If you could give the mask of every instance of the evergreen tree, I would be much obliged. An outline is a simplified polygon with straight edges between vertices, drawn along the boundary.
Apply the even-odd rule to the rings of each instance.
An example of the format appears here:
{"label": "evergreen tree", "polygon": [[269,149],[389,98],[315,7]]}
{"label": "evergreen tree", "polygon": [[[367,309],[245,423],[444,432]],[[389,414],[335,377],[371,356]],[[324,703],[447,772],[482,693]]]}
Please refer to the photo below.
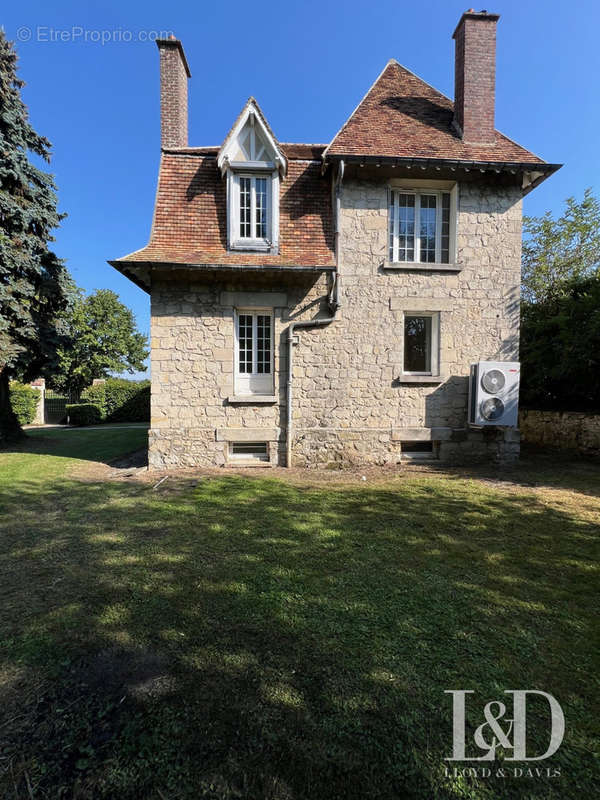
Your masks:
{"label": "evergreen tree", "polygon": [[32,153],[49,162],[51,143],[32,128],[20,93],[23,83],[16,75],[17,57],[13,46],[0,28],[0,443],[16,439],[21,435],[21,428],[10,406],[9,377],[16,375],[28,380],[39,375],[44,366],[55,358],[60,336],[59,312],[67,307],[72,289],[72,284],[65,266],[47,246],[52,239],[51,232],[63,218],[57,211],[57,200],[52,176],[36,167],[29,159]]}

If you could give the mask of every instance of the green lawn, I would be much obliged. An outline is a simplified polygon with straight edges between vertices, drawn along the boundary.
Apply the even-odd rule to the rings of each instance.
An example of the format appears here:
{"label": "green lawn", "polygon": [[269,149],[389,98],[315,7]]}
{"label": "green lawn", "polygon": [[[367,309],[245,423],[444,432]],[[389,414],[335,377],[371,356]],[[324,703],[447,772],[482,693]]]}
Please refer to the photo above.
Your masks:
{"label": "green lawn", "polygon": [[[461,473],[409,473],[364,483],[345,476],[286,480],[258,470],[249,476],[215,472],[166,482],[155,491],[152,482],[91,477],[82,460],[106,461],[141,446],[145,430],[108,428],[100,431],[39,431],[17,452],[0,452],[0,798],[246,798],[250,800],[449,798],[586,798],[596,795],[594,750],[598,728],[598,537],[600,522],[600,470],[597,465],[546,460],[526,463],[512,473],[512,485]],[[475,690],[466,718],[469,738],[483,721],[482,705],[512,688],[543,689],[558,698],[566,715],[565,741],[554,758],[521,766],[561,769],[561,778],[447,778],[445,771],[452,748],[452,716],[447,689]],[[547,748],[548,733],[546,707],[532,701],[528,721],[528,744],[539,753]]]}

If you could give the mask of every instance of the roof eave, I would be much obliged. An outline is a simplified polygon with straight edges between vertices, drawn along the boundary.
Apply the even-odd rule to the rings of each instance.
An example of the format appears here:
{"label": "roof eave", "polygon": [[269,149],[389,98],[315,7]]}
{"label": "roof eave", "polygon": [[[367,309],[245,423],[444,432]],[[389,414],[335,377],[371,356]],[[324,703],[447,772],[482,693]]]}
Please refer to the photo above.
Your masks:
{"label": "roof eave", "polygon": [[358,154],[330,153],[324,160],[324,165],[329,162],[338,162],[343,160],[347,164],[368,165],[411,168],[415,167],[423,170],[432,169],[439,170],[448,168],[452,171],[461,170],[467,172],[473,171],[518,174],[528,172],[543,173],[535,178],[533,182],[536,186],[563,166],[562,164],[552,164],[544,162],[481,161],[458,159],[384,156],[368,154]]}
{"label": "roof eave", "polygon": [[117,259],[108,263],[143,289],[149,292],[149,286],[144,285],[140,278],[131,273],[131,268],[146,268],[207,270],[256,271],[266,272],[271,271],[282,272],[319,272],[335,270],[335,264],[313,265],[258,264],[232,264],[213,262],[185,262],[158,260],[132,261]]}
{"label": "roof eave", "polygon": [[146,282],[140,277],[131,271],[131,267],[137,266],[142,267],[147,267],[149,266],[147,262],[129,262],[121,260],[109,260],[107,263],[120,272],[123,276],[127,278],[144,291],[149,294],[151,289],[150,284]]}

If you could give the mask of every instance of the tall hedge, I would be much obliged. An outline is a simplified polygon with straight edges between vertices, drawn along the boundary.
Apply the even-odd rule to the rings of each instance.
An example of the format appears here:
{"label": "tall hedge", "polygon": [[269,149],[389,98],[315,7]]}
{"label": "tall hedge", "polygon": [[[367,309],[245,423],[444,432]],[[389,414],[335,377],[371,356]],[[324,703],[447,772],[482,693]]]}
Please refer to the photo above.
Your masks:
{"label": "tall hedge", "polygon": [[82,394],[82,401],[96,405],[100,410],[104,422],[148,422],[150,418],[150,381],[134,381],[117,378],[110,378],[104,383],[93,386],[85,390]]}
{"label": "tall hedge", "polygon": [[11,406],[20,424],[21,425],[30,424],[34,421],[38,402],[40,396],[40,392],[28,385],[13,381],[10,385],[10,396]]}
{"label": "tall hedge", "polygon": [[523,408],[562,411],[588,411],[600,413],[600,276],[571,281],[562,295],[537,303],[524,303],[522,309],[521,338],[521,404]]}
{"label": "tall hedge", "polygon": [[101,414],[99,408],[95,405],[91,403],[79,403],[75,404],[66,404],[65,410],[69,421],[71,425],[78,426],[94,425],[101,422]]}

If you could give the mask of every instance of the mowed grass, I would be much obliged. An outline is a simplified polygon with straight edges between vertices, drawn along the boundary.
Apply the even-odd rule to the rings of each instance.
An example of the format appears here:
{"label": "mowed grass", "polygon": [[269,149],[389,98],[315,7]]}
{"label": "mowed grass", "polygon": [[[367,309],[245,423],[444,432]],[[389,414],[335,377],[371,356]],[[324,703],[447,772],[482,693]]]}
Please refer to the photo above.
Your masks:
{"label": "mowed grass", "polygon": [[[52,431],[15,451],[0,454],[0,796],[23,798],[237,798],[283,800],[350,798],[576,798],[596,795],[598,694],[598,538],[600,522],[600,470],[594,464],[540,462],[515,469],[509,485],[457,473],[423,474],[415,472],[364,483],[347,477],[276,479],[263,472],[199,474],[196,485],[172,477],[155,491],[151,482],[90,479],[77,459],[109,460],[140,445],[144,430]],[[471,744],[488,700],[508,700],[505,689],[540,689],[553,694],[564,708],[567,729],[562,747],[552,759],[515,766],[540,770],[540,776],[478,778],[453,774],[451,703],[445,689],[473,689],[467,708],[467,737]],[[530,752],[543,753],[550,738],[545,703],[531,700],[527,722]]]}
{"label": "mowed grass", "polygon": [[44,482],[48,481],[52,482],[77,466],[82,461],[109,463],[120,456],[139,450],[147,444],[147,426],[137,424],[128,426],[107,425],[103,427],[84,428],[47,428],[31,429],[27,431],[27,438],[8,452],[0,450],[0,485],[25,479]]}

